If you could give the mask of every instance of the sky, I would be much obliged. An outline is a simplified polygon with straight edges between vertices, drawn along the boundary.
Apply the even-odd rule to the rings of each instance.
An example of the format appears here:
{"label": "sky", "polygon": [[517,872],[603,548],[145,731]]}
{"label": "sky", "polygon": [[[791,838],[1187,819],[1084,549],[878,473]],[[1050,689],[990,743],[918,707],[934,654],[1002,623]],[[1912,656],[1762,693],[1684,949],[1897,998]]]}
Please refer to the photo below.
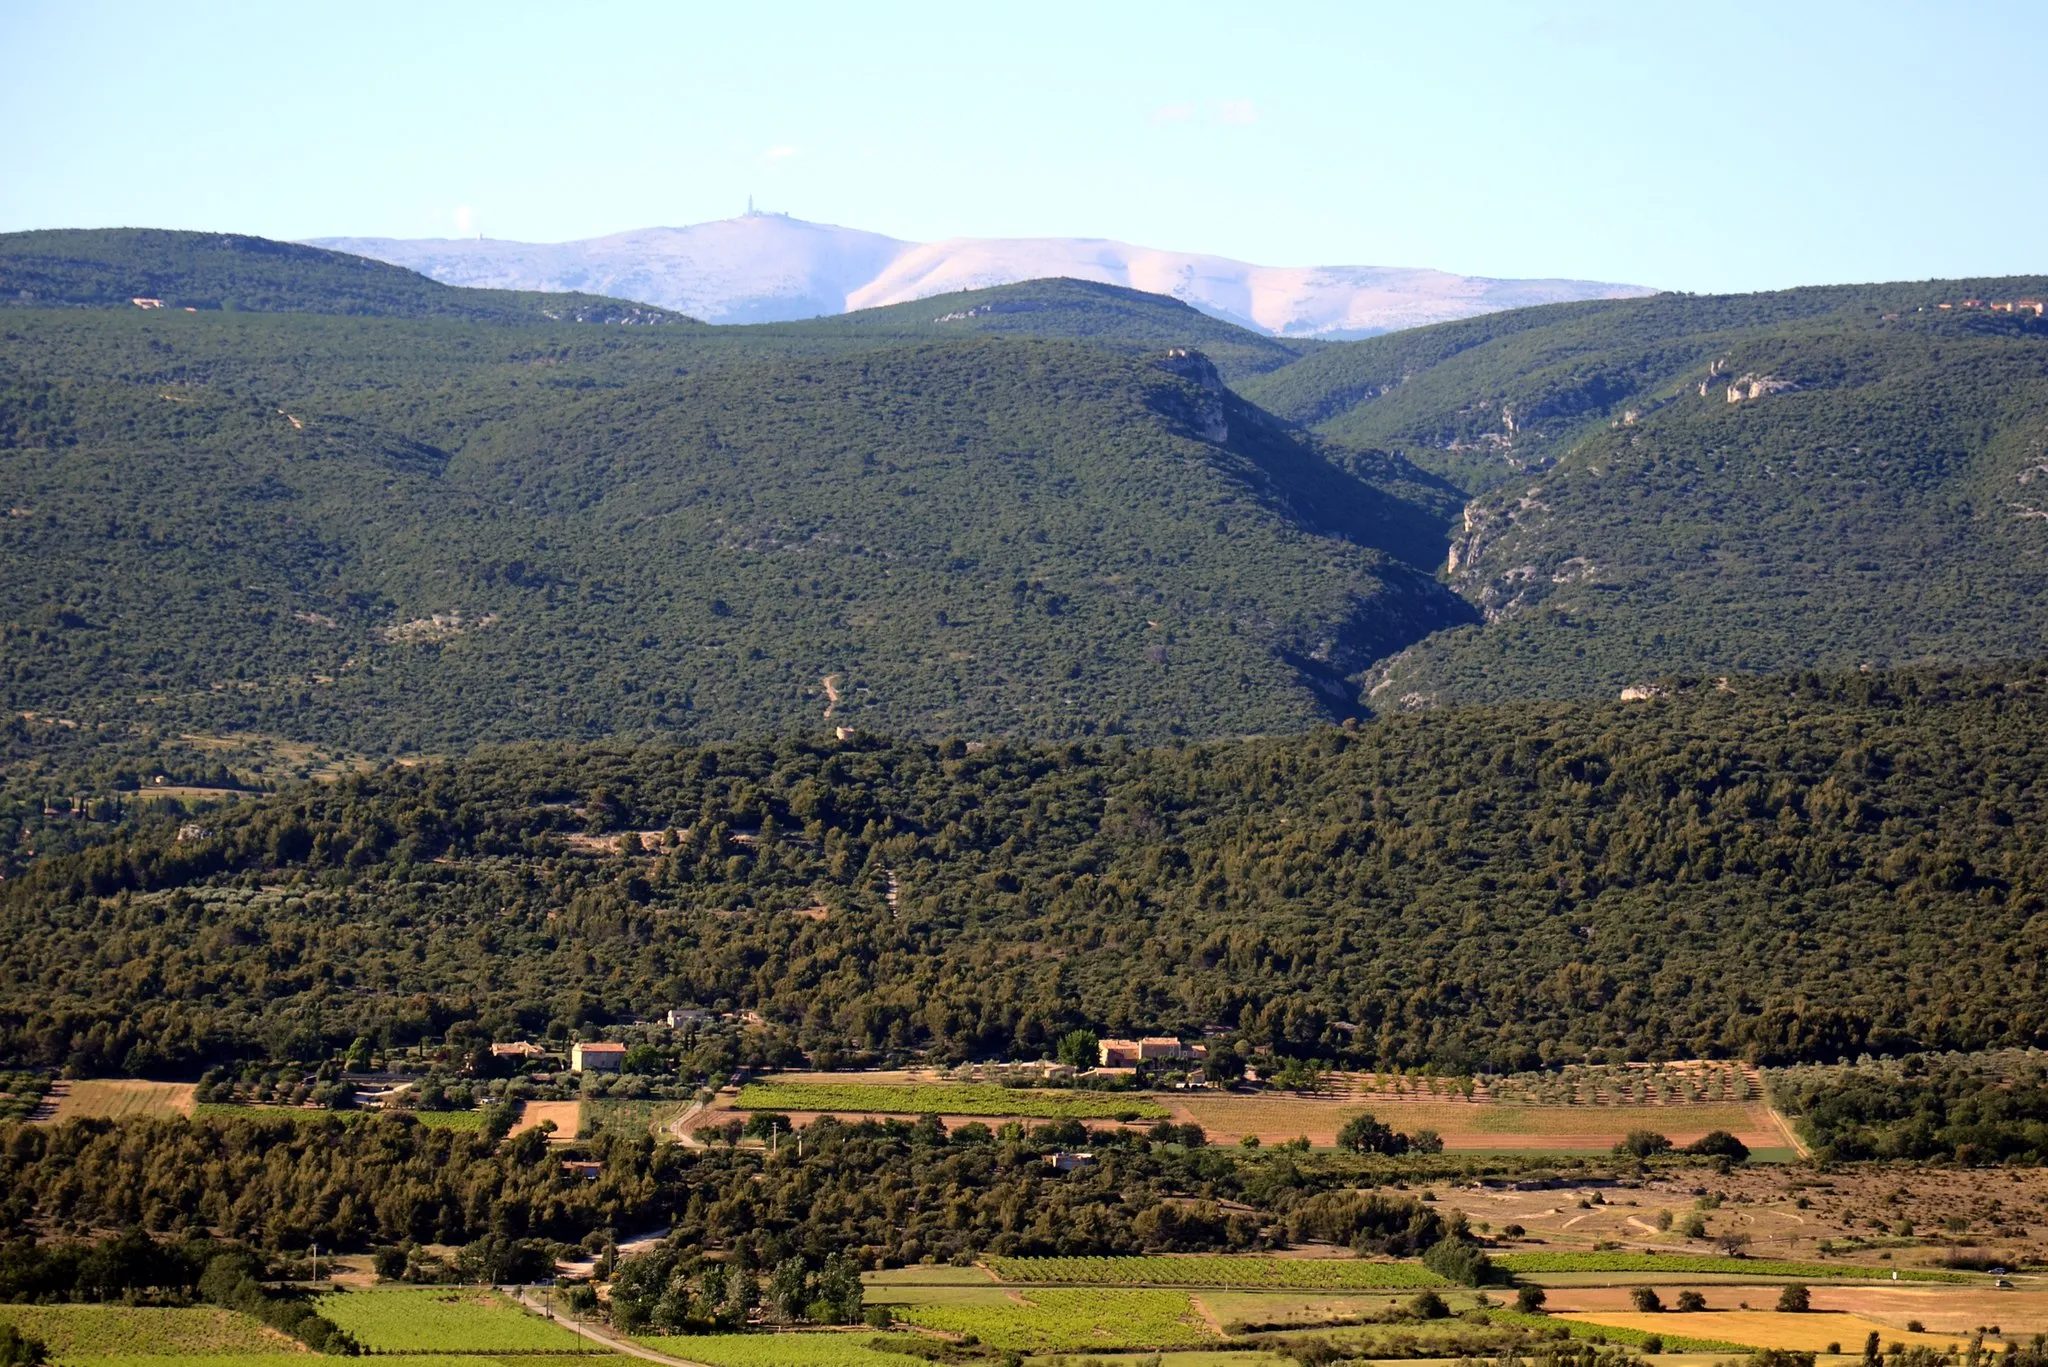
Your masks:
{"label": "sky", "polygon": [[1707,292],[1843,281],[2048,272],[2048,3],[1537,3],[999,4],[454,3],[314,5],[0,0],[0,230],[128,225],[226,230],[290,239],[334,235],[560,240],[731,217],[747,204],[919,241],[976,236],[1089,236],[1278,265],[1426,266],[1476,275],[1599,279]]}

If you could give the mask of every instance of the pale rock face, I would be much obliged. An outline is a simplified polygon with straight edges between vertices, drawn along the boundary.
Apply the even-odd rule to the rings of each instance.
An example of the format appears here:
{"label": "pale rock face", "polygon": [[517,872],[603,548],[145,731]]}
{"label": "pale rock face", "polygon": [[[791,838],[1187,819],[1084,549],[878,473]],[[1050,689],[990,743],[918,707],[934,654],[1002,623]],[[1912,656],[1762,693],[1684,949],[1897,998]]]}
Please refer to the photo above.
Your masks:
{"label": "pale rock face", "polygon": [[767,322],[819,316],[1033,279],[1070,277],[1168,295],[1224,320],[1275,335],[1334,338],[1354,337],[1543,303],[1649,294],[1644,287],[1572,280],[1508,280],[1461,276],[1435,270],[1360,266],[1264,267],[1215,256],[1165,251],[1103,239],[1064,238],[952,239],[927,245],[772,214],[755,215],[679,228],[650,228],[560,244],[341,237],[314,239],[311,244],[391,262],[453,285],[599,293],[671,308],[714,323]]}

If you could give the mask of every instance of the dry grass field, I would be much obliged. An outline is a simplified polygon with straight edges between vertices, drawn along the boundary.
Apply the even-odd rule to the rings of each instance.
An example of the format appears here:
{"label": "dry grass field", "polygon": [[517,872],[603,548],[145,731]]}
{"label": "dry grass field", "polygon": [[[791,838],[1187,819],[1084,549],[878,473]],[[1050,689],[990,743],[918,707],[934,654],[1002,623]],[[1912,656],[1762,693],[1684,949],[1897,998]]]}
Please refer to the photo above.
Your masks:
{"label": "dry grass field", "polygon": [[[1924,1284],[1837,1286],[1810,1281],[1811,1320],[1826,1314],[1853,1316],[1870,1323],[1858,1333],[1853,1348],[1859,1352],[1863,1334],[1877,1329],[1888,1341],[1917,1341],[1905,1329],[1910,1322],[1922,1323],[1927,1338],[1944,1344],[1966,1340],[1978,1326],[1996,1326],[2008,1337],[2048,1331],[2048,1289],[1994,1290],[1987,1286],[1947,1286]],[[1783,1283],[1706,1285],[1689,1278],[1654,1286],[1667,1308],[1674,1303],[1681,1285],[1703,1292],[1709,1306],[1700,1321],[1717,1320],[1726,1312],[1740,1314],[1744,1303],[1755,1312],[1772,1312]],[[1630,1287],[1573,1287],[1549,1289],[1549,1311],[1582,1319],[1633,1313]],[[1699,1331],[1699,1336],[1747,1342],[1733,1333]],[[1677,1317],[1667,1314],[1654,1317],[1661,1323]],[[1774,1320],[1800,1320],[1800,1316],[1776,1316]]]}
{"label": "dry grass field", "polygon": [[154,1082],[129,1079],[58,1081],[49,1095],[51,1122],[90,1117],[111,1118],[191,1116],[194,1110],[196,1085]]}
{"label": "dry grass field", "polygon": [[[1435,1129],[1449,1151],[1592,1153],[1607,1152],[1632,1129],[1650,1127],[1681,1146],[1717,1129],[1729,1130],[1758,1153],[1787,1154],[1796,1142],[1771,1109],[1760,1101],[1673,1102],[1667,1099],[1636,1104],[1588,1087],[1586,1104],[1527,1104],[1489,1100],[1483,1090],[1466,1100],[1442,1080],[1377,1078],[1364,1074],[1336,1074],[1324,1094],[1201,1091],[1133,1094],[1133,1105],[1147,1100],[1164,1106],[1176,1122],[1200,1124],[1213,1143],[1236,1143],[1250,1136],[1269,1144],[1305,1136],[1318,1147],[1332,1147],[1343,1122],[1367,1110],[1402,1130]],[[950,1079],[934,1069],[887,1072],[771,1074],[761,1080],[778,1084],[860,1084],[863,1091],[930,1086]],[[948,1127],[975,1121],[996,1126],[1013,1121],[1029,1126],[1046,1123],[1042,1116],[941,1113]],[[715,1125],[746,1114],[723,1095],[701,1116],[700,1125]],[[907,1100],[900,1111],[877,1107],[829,1112],[847,1120],[914,1114],[916,1108]],[[778,1108],[800,1126],[828,1112]],[[1118,1122],[1099,1118],[1088,1122],[1101,1128]]]}
{"label": "dry grass field", "polygon": [[1967,1342],[1969,1335],[1953,1336],[1909,1332],[1849,1313],[1817,1312],[1789,1314],[1763,1309],[1683,1313],[1595,1312],[1558,1317],[1601,1326],[1775,1348],[1814,1352],[1841,1351],[1859,1353],[1868,1333],[1877,1332],[1883,1345],[1895,1342],[1944,1351]]}
{"label": "dry grass field", "polygon": [[1715,1129],[1729,1129],[1754,1150],[1785,1149],[1790,1141],[1767,1106],[1757,1103],[1638,1106],[1521,1105],[1458,1100],[1363,1096],[1339,1099],[1276,1093],[1247,1096],[1217,1092],[1161,1096],[1178,1120],[1200,1123],[1213,1142],[1234,1143],[1249,1135],[1271,1144],[1304,1135],[1317,1146],[1332,1146],[1344,1121],[1366,1110],[1399,1130],[1435,1129],[1450,1151],[1518,1150],[1585,1152],[1609,1150],[1632,1129],[1649,1127],[1682,1146]]}

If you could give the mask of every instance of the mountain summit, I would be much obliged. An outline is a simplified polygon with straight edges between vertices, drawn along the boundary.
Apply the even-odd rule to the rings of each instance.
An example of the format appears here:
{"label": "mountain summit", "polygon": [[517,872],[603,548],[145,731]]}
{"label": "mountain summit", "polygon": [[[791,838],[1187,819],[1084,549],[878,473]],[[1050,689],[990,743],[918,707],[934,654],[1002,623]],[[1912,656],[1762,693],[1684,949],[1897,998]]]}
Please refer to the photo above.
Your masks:
{"label": "mountain summit", "polygon": [[1280,268],[1089,238],[952,239],[927,245],[776,214],[751,213],[742,217],[678,228],[658,227],[557,244],[462,239],[320,238],[313,244],[408,267],[443,283],[506,289],[591,292],[658,305],[713,322],[742,323],[796,320],[1033,279],[1066,277],[1125,286],[1179,299],[1207,313],[1272,335],[1335,338],[1358,337],[1536,304],[1650,294],[1641,286],[1557,279],[1509,280],[1461,276],[1434,270],[1356,266]]}

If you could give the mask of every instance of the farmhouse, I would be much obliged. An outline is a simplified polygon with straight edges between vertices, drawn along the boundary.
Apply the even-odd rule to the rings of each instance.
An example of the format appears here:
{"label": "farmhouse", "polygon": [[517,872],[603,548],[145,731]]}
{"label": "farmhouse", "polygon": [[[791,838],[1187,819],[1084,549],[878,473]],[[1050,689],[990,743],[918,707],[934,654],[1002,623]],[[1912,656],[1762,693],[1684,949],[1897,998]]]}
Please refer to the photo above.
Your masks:
{"label": "farmhouse", "polygon": [[682,1007],[669,1010],[666,1014],[666,1024],[671,1028],[680,1028],[688,1026],[707,1024],[715,1018],[714,1013],[706,1009],[693,1007]]}
{"label": "farmhouse", "polygon": [[1098,1042],[1098,1062],[1101,1067],[1132,1067],[1152,1062],[1201,1060],[1206,1057],[1206,1048],[1200,1045],[1190,1046],[1173,1037],[1144,1037],[1139,1039],[1105,1039]]}
{"label": "farmhouse", "polygon": [[563,1171],[572,1177],[588,1181],[597,1181],[602,1174],[602,1163],[598,1161],[574,1160],[565,1160],[562,1164]]}
{"label": "farmhouse", "polygon": [[544,1057],[545,1051],[543,1047],[530,1041],[512,1041],[514,1042],[494,1043],[490,1046],[493,1058],[506,1058],[529,1059]]}
{"label": "farmhouse", "polygon": [[1101,1039],[1098,1044],[1099,1066],[1116,1068],[1135,1067],[1140,1058],[1138,1041],[1126,1039]]}
{"label": "farmhouse", "polygon": [[571,1053],[571,1067],[573,1071],[619,1072],[621,1068],[626,1049],[624,1044],[613,1042],[580,1042],[573,1045]]}
{"label": "farmhouse", "polygon": [[1077,1171],[1093,1165],[1095,1159],[1093,1153],[1060,1151],[1045,1156],[1045,1163],[1056,1171],[1062,1173]]}

